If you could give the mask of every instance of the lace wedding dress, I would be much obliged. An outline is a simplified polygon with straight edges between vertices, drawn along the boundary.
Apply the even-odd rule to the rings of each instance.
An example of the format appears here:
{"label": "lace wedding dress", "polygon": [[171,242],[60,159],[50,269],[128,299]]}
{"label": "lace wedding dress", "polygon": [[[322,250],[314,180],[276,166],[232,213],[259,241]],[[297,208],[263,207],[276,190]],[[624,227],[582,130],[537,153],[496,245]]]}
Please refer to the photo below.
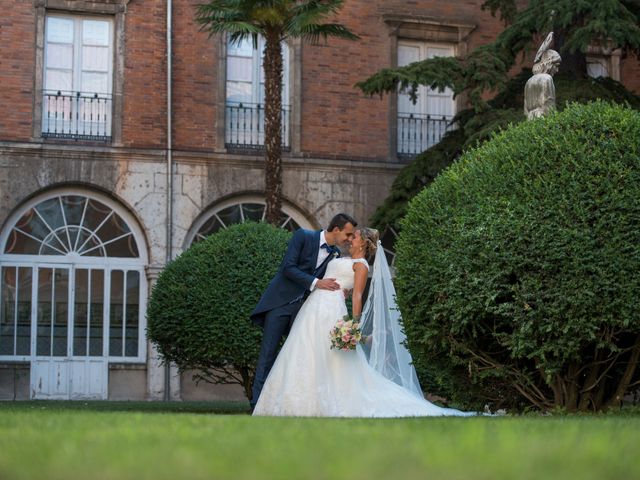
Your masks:
{"label": "lace wedding dress", "polygon": [[[422,396],[391,381],[370,366],[360,345],[353,351],[330,350],[330,330],[347,312],[343,292],[316,289],[309,296],[301,308],[294,322],[289,335],[271,370],[252,415],[275,416],[362,417],[398,417],[455,415],[463,416],[476,414],[439,407],[425,400]],[[368,266],[364,259],[339,258],[330,261],[324,278],[335,278],[344,290],[353,288],[354,278],[353,263],[359,261]]]}

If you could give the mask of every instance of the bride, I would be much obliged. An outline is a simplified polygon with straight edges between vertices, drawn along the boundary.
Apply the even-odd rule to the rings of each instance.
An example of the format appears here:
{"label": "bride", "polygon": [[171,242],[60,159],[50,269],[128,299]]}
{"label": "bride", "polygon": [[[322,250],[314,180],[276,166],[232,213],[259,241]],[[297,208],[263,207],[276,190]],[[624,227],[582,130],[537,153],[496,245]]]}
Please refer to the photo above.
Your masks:
{"label": "bride", "polygon": [[324,278],[335,278],[343,289],[353,289],[352,302],[354,319],[360,317],[364,343],[349,351],[331,350],[329,331],[348,313],[342,290],[314,290],[300,309],[287,339],[270,372],[252,415],[273,416],[364,417],[398,417],[454,415],[463,416],[476,414],[436,406],[424,399],[408,351],[404,345],[405,337],[401,330],[399,313],[395,304],[393,285],[384,252],[376,255],[368,298],[363,312],[362,295],[366,284],[369,266],[365,258],[373,256],[379,244],[377,230],[359,227],[355,232],[349,251],[351,258],[336,258],[329,263]]}

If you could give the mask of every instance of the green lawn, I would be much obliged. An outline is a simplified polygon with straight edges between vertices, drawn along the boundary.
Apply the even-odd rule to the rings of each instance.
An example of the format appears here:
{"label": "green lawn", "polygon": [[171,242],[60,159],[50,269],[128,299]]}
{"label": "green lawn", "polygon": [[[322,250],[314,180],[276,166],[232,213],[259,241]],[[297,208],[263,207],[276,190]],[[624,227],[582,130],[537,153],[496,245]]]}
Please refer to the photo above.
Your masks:
{"label": "green lawn", "polygon": [[197,479],[256,479],[260,478],[293,479],[506,479],[628,479],[640,477],[640,416],[637,412],[587,416],[392,419],[322,419],[254,418],[244,414],[247,405],[227,403],[57,402],[0,402],[0,479],[94,480]]}

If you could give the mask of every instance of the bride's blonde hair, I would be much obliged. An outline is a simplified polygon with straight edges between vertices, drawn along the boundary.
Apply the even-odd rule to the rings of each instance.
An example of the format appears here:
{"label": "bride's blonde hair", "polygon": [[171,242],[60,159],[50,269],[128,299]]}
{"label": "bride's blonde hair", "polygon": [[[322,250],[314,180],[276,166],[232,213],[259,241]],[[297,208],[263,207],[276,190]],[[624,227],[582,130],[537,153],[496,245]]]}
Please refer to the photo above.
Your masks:
{"label": "bride's blonde hair", "polygon": [[364,227],[359,227],[356,229],[359,233],[364,243],[364,254],[365,258],[369,259],[373,258],[375,254],[377,249],[377,245],[379,238],[379,234],[378,230],[372,228]]}

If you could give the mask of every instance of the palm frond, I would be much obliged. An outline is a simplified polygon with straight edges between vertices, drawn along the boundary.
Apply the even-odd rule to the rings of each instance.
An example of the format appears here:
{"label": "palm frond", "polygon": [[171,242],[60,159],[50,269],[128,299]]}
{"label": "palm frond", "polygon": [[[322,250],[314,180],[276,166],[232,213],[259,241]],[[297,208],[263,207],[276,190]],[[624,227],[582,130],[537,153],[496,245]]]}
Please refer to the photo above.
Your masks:
{"label": "palm frond", "polygon": [[217,33],[231,33],[231,42],[239,42],[250,36],[258,35],[263,33],[263,29],[258,26],[251,23],[239,21],[227,21],[225,22],[211,22],[203,25],[201,29],[209,32],[210,36]]}
{"label": "palm frond", "polygon": [[208,3],[196,5],[198,15],[204,15],[212,17],[216,17],[221,19],[243,15],[245,15],[252,10],[254,1],[246,0],[210,0]]}
{"label": "palm frond", "polygon": [[262,32],[259,25],[252,21],[250,11],[250,7],[253,2],[245,0],[213,0],[207,4],[202,4],[197,6],[195,19],[201,26],[201,30],[208,31],[210,35],[227,32],[232,34],[232,41],[240,41],[250,36],[256,36]]}
{"label": "palm frond", "polygon": [[320,15],[324,17],[332,14],[336,14],[342,7],[344,3],[344,0],[305,0],[307,1],[298,2],[291,10],[292,16],[311,15]]}
{"label": "palm frond", "polygon": [[331,15],[337,14],[343,4],[343,0],[310,0],[298,4],[290,10],[288,25],[286,27],[287,30],[298,31],[308,25],[317,24]]}
{"label": "palm frond", "polygon": [[318,44],[321,38],[326,41],[329,37],[341,38],[351,40],[356,40],[360,38],[344,26],[339,24],[307,24],[298,29],[291,29],[285,33],[286,36],[295,37],[299,37],[312,44]]}

